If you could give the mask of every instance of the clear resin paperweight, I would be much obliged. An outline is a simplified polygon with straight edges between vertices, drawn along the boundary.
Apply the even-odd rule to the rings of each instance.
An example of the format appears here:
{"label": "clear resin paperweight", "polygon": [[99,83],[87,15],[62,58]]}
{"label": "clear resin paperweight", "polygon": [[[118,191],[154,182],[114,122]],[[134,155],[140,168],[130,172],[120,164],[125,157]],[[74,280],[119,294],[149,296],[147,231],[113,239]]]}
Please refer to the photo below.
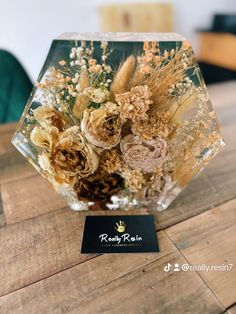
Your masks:
{"label": "clear resin paperweight", "polygon": [[13,140],[13,144],[54,187],[68,202],[74,210],[101,209],[129,209],[145,207],[160,210],[166,209],[188,183],[214,156],[224,144],[217,120],[210,101],[207,90],[189,42],[177,34],[137,33],[69,33],[61,36],[52,43],[48,56],[33,90]]}

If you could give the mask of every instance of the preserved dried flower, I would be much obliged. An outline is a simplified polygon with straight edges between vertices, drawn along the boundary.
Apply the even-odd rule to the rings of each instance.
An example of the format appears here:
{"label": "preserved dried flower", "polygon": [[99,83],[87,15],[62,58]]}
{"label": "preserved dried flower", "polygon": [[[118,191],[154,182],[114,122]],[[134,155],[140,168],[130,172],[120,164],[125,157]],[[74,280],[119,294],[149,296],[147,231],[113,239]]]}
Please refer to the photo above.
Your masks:
{"label": "preserved dried flower", "polygon": [[161,198],[159,197],[164,193],[171,187],[173,183],[171,177],[168,175],[162,176],[156,175],[152,176],[150,179],[142,189],[138,190],[135,194],[135,198],[138,200],[145,200],[155,202],[159,202],[157,201]]}
{"label": "preserved dried flower", "polygon": [[143,171],[145,173],[151,173],[156,171],[160,167],[161,167],[165,159],[167,152],[167,144],[166,140],[158,137],[151,140],[143,140],[138,136],[130,134],[123,138],[120,143],[122,154],[123,152],[123,158],[127,165],[132,169]]}
{"label": "preserved dried flower", "polygon": [[59,131],[63,131],[66,127],[67,124],[63,114],[57,111],[56,110],[46,106],[40,106],[34,110],[33,113],[34,117],[41,126],[45,128],[52,127],[52,126],[56,127]]}
{"label": "preserved dried flower", "polygon": [[99,104],[104,102],[108,100],[110,94],[108,90],[103,88],[96,88],[90,87],[85,89],[84,94],[85,95],[92,101]]}
{"label": "preserved dried flower", "polygon": [[117,172],[120,173],[123,165],[122,164],[122,157],[120,151],[119,151],[116,149],[112,149],[110,150],[105,150],[102,154],[100,160],[100,162],[99,167],[109,174]]}
{"label": "preserved dried flower", "polygon": [[143,174],[140,170],[134,170],[126,168],[122,171],[122,175],[125,180],[125,186],[132,192],[136,192],[141,189],[142,189],[146,182],[146,180]]}
{"label": "preserved dried flower", "polygon": [[[64,46],[56,57],[46,63],[26,111],[14,138],[14,144],[19,148],[53,185],[75,210],[104,208],[115,209],[127,209],[155,204],[158,209],[165,209],[183,188],[216,153],[223,144],[222,138],[215,115],[210,103],[208,94],[193,55],[191,45],[184,40],[168,42],[169,34],[159,47],[160,41],[155,41],[156,36],[148,35],[142,49],[141,44],[126,45],[117,40],[107,41],[112,35],[103,34],[100,42],[89,40],[85,34],[80,34],[81,40],[73,36],[70,41],[64,41],[52,49]],[[119,54],[120,50],[125,59],[121,60]],[[120,38],[124,39],[130,37],[123,34]]]}
{"label": "preserved dried flower", "polygon": [[152,116],[147,119],[138,120],[133,123],[132,128],[132,132],[137,135],[138,135],[144,139],[150,139],[158,136],[166,138],[168,136],[169,132],[168,127],[168,122],[169,114],[168,112],[166,113],[161,113],[157,116]]}
{"label": "preserved dried flower", "polygon": [[101,174],[99,171],[92,175],[86,178],[80,179],[75,184],[74,188],[77,194],[79,200],[104,201],[108,201],[112,195],[116,194],[120,191],[121,187],[121,184],[122,180],[120,176],[116,174],[109,174],[102,172]]}
{"label": "preserved dried flower", "polygon": [[85,177],[94,173],[98,167],[99,162],[99,158],[92,148],[90,144],[86,142],[82,135],[79,132],[79,127],[74,126],[61,133],[57,132],[57,133],[40,129],[36,127],[32,133],[31,139],[34,144],[45,149],[39,156],[39,163],[43,170],[48,172],[57,182],[73,183],[76,176]]}
{"label": "preserved dried flower", "polygon": [[81,123],[81,128],[84,135],[89,142],[94,145],[102,148],[107,149],[117,146],[120,142],[122,126],[118,110],[117,105],[111,102],[107,102],[97,109],[85,109],[83,119]]}
{"label": "preserved dried flower", "polygon": [[149,109],[149,105],[153,103],[150,99],[150,92],[148,88],[149,87],[145,85],[143,86],[138,86],[131,88],[131,90],[132,91],[121,94],[117,94],[115,98],[117,102],[120,107],[120,116],[122,120],[122,121],[126,121],[128,119],[135,121],[140,119],[144,119],[148,117],[146,113]]}

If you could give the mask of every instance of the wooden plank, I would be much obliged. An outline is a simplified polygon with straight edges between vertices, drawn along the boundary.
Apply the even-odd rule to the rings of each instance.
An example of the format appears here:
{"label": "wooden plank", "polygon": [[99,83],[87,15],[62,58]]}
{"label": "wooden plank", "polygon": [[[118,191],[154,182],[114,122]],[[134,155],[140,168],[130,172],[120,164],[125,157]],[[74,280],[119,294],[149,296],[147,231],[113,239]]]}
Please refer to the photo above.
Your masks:
{"label": "wooden plank", "polygon": [[200,40],[198,58],[201,61],[221,67],[232,70],[236,70],[236,66],[235,55],[234,53],[236,49],[236,36],[232,34],[226,33],[203,32],[199,34]]}
{"label": "wooden plank", "polygon": [[[232,111],[234,109],[233,107],[236,102],[235,95],[236,97],[236,81],[234,80],[235,81],[230,81],[208,85],[207,87],[214,109],[216,109],[217,113],[220,113],[217,111],[221,109],[219,108],[231,107]],[[226,116],[229,113],[225,112]],[[223,113],[224,115],[224,112],[220,112]]]}
{"label": "wooden plank", "polygon": [[37,173],[36,171],[26,160],[19,152],[15,151],[13,152],[15,153],[8,153],[0,155],[0,184],[16,180],[20,178],[21,178],[33,175]]}
{"label": "wooden plank", "polygon": [[236,305],[232,306],[231,309],[230,307],[226,313],[227,314],[236,314]]}
{"label": "wooden plank", "polygon": [[2,124],[0,126],[0,136],[5,133],[7,133],[11,132],[13,135],[13,133],[16,129],[18,124],[18,122],[14,122],[10,123]]}
{"label": "wooden plank", "polygon": [[0,187],[0,228],[4,226],[5,226],[6,222],[4,213],[3,212],[3,207],[1,193],[1,185]]}
{"label": "wooden plank", "polygon": [[6,124],[0,125],[0,155],[9,152],[13,152],[15,149],[11,142],[12,137],[16,129],[17,124],[15,123],[9,123],[11,124]]}
{"label": "wooden plank", "polygon": [[6,225],[6,221],[4,213],[0,213],[0,228],[4,227]]}
{"label": "wooden plank", "polygon": [[[204,241],[208,237],[212,235],[212,233],[217,233],[226,229],[226,228],[230,228],[236,224],[236,198],[235,200],[230,201],[203,213],[186,221],[180,223],[176,225],[165,230],[165,231],[173,242],[174,242],[178,249],[182,250],[187,248],[196,244],[200,241]],[[191,223],[191,229],[189,227]]]}
{"label": "wooden plank", "polygon": [[0,306],[1,312],[8,313],[61,313],[65,308],[67,313],[74,308],[78,310],[77,305],[88,295],[93,291],[100,288],[114,280],[123,276],[130,272],[140,268],[173,252],[177,250],[162,231],[158,235],[161,253],[133,254],[109,254],[101,255],[84,263],[71,268],[24,288],[7,295],[0,298]]}
{"label": "wooden plank", "polygon": [[7,224],[10,224],[25,220],[60,208],[67,207],[66,203],[45,179],[39,175],[35,175],[37,176],[32,176],[11,182],[2,185],[2,196],[4,211],[6,218]]}
{"label": "wooden plank", "polygon": [[7,182],[31,175],[36,173],[36,171],[17,150],[11,143],[11,139],[16,128],[17,124],[15,123],[0,125],[0,183]]}
{"label": "wooden plank", "polygon": [[181,264],[187,261],[177,251],[155,261],[140,269],[134,270],[133,272],[97,289],[92,292],[79,303],[69,305],[69,302],[67,302],[69,313],[77,313],[78,309],[82,313],[141,313],[161,313],[187,313],[206,313],[213,314],[221,313],[223,309],[219,302],[212,293],[195,273],[171,272],[168,273],[163,271],[164,267],[169,263],[174,264],[176,263]]}
{"label": "wooden plank", "polygon": [[[0,288],[0,296],[52,275],[94,257],[92,254],[80,254],[80,250],[84,225],[85,215],[104,214],[100,211],[94,212],[75,212],[67,208],[65,208],[34,218],[15,224],[6,226],[0,229]],[[147,211],[120,211],[120,215],[128,215],[138,213],[145,214]],[[109,212],[110,216],[118,213],[116,212]]]}
{"label": "wooden plank", "polygon": [[166,230],[167,234],[177,247],[191,264],[196,265],[206,264],[207,265],[225,265],[232,264],[234,265],[230,271],[199,271],[199,274],[220,301],[226,308],[235,303],[236,299],[236,266],[236,251],[235,247],[236,239],[236,200],[229,202],[183,222]]}
{"label": "wooden plank", "polygon": [[1,188],[1,184],[0,187],[0,214],[3,213],[3,206],[2,197]]}
{"label": "wooden plank", "polygon": [[170,4],[164,3],[148,3],[128,4],[121,3],[115,4],[102,6],[100,10],[101,20],[101,26],[103,31],[114,32],[169,32],[173,31],[173,6]]}
{"label": "wooden plank", "polygon": [[235,120],[236,118],[236,82],[235,81],[231,82],[212,85],[208,88],[212,102],[221,126],[222,126],[222,130],[226,146],[223,151],[228,151],[232,150],[236,148],[235,134],[236,130]]}

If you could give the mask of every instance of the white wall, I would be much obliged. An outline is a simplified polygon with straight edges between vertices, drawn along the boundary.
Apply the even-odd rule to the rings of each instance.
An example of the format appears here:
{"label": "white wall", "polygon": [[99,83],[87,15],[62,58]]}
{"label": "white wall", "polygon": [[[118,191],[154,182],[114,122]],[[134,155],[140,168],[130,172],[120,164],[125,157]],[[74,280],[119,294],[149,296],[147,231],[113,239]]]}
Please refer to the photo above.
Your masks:
{"label": "white wall", "polygon": [[[105,3],[120,3],[120,0],[113,1],[105,0],[21,0],[2,0],[0,14],[0,48],[6,48],[16,55],[21,61],[30,75],[32,79],[36,79],[50,46],[51,40],[63,32],[70,31],[99,31],[99,27],[98,8]],[[150,2],[172,2],[175,6],[175,31],[180,33],[193,41],[196,48],[197,42],[194,34],[194,30],[200,27],[202,28],[210,26],[210,19],[213,13],[220,12],[236,12],[236,0],[231,0],[164,0],[160,1],[147,1]],[[138,2],[134,0],[122,1],[123,2]]]}

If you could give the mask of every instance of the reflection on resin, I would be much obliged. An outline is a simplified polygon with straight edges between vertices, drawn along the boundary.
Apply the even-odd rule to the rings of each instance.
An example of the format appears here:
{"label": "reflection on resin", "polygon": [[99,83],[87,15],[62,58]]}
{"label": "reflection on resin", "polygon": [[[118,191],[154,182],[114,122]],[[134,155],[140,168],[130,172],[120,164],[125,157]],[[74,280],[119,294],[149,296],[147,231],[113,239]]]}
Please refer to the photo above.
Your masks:
{"label": "reflection on resin", "polygon": [[68,202],[74,210],[97,209],[130,209],[146,206],[160,210],[166,209],[188,183],[218,151],[223,145],[222,136],[201,75],[190,44],[177,35],[166,34],[125,34],[72,34],[54,41],[45,64],[34,89],[22,118],[20,125],[13,139],[13,143]]}

